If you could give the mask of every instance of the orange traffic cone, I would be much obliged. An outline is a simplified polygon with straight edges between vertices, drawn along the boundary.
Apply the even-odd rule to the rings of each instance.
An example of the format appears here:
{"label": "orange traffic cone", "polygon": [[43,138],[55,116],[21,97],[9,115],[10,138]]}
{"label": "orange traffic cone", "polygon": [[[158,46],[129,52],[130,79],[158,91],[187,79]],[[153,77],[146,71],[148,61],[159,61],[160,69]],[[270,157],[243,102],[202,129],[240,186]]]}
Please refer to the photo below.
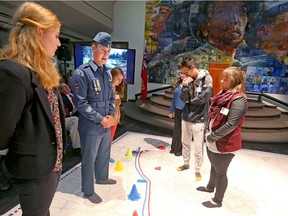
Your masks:
{"label": "orange traffic cone", "polygon": [[138,214],[136,210],[135,209],[132,216],[138,216]]}

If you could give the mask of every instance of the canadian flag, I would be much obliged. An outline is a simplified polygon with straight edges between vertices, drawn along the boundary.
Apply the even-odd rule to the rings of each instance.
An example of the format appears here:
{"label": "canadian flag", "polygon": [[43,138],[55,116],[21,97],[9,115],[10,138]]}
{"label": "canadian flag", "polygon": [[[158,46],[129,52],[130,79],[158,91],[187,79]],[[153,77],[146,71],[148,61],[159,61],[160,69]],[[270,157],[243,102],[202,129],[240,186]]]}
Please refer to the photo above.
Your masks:
{"label": "canadian flag", "polygon": [[147,66],[146,59],[147,55],[146,52],[144,52],[142,65],[141,80],[142,78],[141,89],[141,98],[144,104],[146,102],[147,96]]}

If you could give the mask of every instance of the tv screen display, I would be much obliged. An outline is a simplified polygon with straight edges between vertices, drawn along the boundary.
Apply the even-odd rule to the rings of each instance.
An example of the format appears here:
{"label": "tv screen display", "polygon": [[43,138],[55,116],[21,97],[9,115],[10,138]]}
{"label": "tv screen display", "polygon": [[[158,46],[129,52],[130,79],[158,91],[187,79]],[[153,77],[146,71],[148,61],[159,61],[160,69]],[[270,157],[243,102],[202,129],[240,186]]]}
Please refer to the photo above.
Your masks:
{"label": "tv screen display", "polygon": [[[125,75],[125,83],[128,84],[134,84],[135,64],[135,50],[133,49],[111,48],[111,50],[109,58],[105,65],[107,66],[109,70],[111,70],[115,67],[120,67],[123,71]],[[92,50],[91,45],[75,44],[74,45],[75,68],[79,67],[81,64],[86,63],[92,58]]]}

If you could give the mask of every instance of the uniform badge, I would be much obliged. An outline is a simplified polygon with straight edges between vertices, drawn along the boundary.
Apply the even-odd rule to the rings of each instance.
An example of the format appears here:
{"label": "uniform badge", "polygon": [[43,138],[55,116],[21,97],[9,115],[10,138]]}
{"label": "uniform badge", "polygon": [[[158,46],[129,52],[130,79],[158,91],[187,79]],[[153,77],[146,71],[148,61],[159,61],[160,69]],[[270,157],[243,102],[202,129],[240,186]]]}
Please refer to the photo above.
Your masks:
{"label": "uniform badge", "polygon": [[98,94],[99,91],[101,91],[101,86],[98,78],[94,78],[96,79],[93,79],[93,84],[95,92]]}
{"label": "uniform badge", "polygon": [[76,75],[80,75],[78,76],[84,77],[84,74],[82,70],[78,69],[76,69],[74,73]]}
{"label": "uniform badge", "polygon": [[80,85],[77,83],[74,84],[75,89],[79,89]]}
{"label": "uniform badge", "polygon": [[93,107],[89,106],[84,110],[88,113],[92,112],[92,108]]}

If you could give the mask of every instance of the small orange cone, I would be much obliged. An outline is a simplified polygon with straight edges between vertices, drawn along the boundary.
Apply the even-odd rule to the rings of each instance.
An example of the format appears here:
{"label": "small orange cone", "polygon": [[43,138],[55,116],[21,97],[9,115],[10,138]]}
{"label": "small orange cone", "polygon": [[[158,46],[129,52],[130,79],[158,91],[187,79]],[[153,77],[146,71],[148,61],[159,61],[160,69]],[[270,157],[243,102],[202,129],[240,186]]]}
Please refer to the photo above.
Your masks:
{"label": "small orange cone", "polygon": [[136,210],[135,209],[132,216],[138,216],[138,214]]}
{"label": "small orange cone", "polygon": [[124,166],[123,168],[120,158],[118,161],[117,159],[116,168],[115,166],[115,171],[120,172],[122,172],[124,170]]}

